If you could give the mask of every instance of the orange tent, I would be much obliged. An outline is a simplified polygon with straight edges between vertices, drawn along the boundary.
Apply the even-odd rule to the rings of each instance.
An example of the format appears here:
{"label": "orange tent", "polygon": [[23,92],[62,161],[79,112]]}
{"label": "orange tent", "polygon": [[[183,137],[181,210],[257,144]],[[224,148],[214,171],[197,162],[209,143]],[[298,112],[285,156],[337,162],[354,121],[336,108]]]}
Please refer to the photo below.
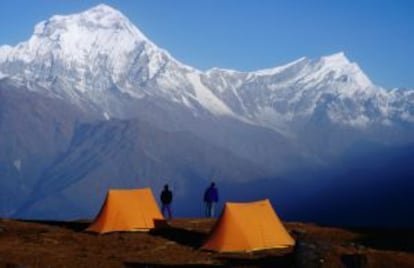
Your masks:
{"label": "orange tent", "polygon": [[107,194],[106,199],[98,215],[94,221],[86,230],[87,231],[102,233],[118,231],[127,231],[148,230],[154,228],[154,219],[164,219],[155,200],[150,188],[143,188],[145,189],[123,190],[109,190]]}
{"label": "orange tent", "polygon": [[226,203],[223,211],[220,217],[210,233],[208,239],[202,247],[203,249],[224,252],[242,252],[275,248],[286,248],[294,246],[295,242],[286,230],[273,209],[269,200],[265,200],[247,203]]}

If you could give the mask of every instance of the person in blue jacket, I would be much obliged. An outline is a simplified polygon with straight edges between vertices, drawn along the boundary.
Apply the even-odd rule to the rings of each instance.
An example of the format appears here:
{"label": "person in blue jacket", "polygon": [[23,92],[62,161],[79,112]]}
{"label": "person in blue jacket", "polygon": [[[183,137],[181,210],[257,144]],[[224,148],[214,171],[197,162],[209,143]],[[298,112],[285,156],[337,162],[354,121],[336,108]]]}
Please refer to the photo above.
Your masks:
{"label": "person in blue jacket", "polygon": [[219,199],[218,192],[218,190],[213,181],[210,186],[206,189],[204,194],[205,212],[205,216],[208,217],[214,217],[215,215],[215,206]]}

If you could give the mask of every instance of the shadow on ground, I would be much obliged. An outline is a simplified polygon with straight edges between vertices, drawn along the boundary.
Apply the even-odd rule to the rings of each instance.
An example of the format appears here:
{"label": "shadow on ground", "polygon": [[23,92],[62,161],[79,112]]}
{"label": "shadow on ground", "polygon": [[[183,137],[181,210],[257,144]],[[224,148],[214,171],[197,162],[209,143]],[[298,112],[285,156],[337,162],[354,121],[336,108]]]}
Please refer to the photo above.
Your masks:
{"label": "shadow on ground", "polygon": [[273,256],[259,257],[257,258],[249,256],[250,257],[244,257],[224,256],[218,253],[216,259],[217,263],[213,264],[185,264],[173,265],[159,264],[149,263],[129,262],[123,263],[127,267],[135,268],[146,267],[150,268],[155,267],[277,267],[288,268],[295,267],[294,255],[290,254],[283,256]]}
{"label": "shadow on ground", "polygon": [[343,265],[347,268],[358,268],[367,267],[368,260],[366,255],[362,254],[343,254],[340,259]]}
{"label": "shadow on ground", "polygon": [[62,228],[77,232],[80,232],[85,230],[90,224],[90,222],[84,221],[48,221],[32,220],[34,221],[28,220],[24,220],[24,222],[33,223],[38,223]]}
{"label": "shadow on ground", "polygon": [[365,246],[371,248],[382,250],[402,251],[409,252],[414,252],[414,230],[412,229],[391,230],[387,229],[358,229],[356,230],[352,230],[361,234],[361,238],[355,241],[357,243]]}
{"label": "shadow on ground", "polygon": [[221,256],[217,258],[223,262],[225,267],[284,267],[295,267],[294,253],[290,253],[290,254],[274,256],[249,257],[231,257]]}
{"label": "shadow on ground", "polygon": [[129,268],[153,268],[176,267],[193,268],[202,267],[229,267],[224,265],[202,264],[184,264],[174,265],[160,264],[142,263],[138,263],[134,262],[134,263],[125,262],[124,265]]}
{"label": "shadow on ground", "polygon": [[150,234],[156,236],[160,236],[164,238],[175,242],[183,245],[191,247],[195,249],[199,249],[202,245],[207,236],[205,233],[193,230],[188,230],[183,228],[175,227],[166,224],[165,221],[155,222],[156,228],[150,231]]}

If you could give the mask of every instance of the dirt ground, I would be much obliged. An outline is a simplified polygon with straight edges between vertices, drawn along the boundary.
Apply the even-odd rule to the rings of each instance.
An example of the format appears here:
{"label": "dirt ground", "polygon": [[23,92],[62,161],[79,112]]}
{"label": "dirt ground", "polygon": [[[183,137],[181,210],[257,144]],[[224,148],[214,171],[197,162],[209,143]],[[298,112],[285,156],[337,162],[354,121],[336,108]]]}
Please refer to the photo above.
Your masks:
{"label": "dirt ground", "polygon": [[318,226],[313,224],[295,223],[284,223],[296,241],[296,246],[289,252],[282,252],[275,250],[260,251],[251,253],[223,254],[200,250],[199,248],[214,223],[212,219],[177,219],[168,222],[168,226],[149,232],[128,232],[99,235],[82,231],[89,225],[81,222],[34,222],[0,219],[0,268],[7,267],[167,267],[324,267],[414,267],[414,230],[377,230],[367,229],[353,230]]}

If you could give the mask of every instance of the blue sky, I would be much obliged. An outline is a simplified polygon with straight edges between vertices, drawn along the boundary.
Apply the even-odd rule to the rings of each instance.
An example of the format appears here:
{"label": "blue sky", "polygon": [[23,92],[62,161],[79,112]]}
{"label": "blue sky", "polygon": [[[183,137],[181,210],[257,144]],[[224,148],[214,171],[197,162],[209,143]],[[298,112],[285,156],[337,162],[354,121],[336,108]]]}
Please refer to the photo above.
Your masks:
{"label": "blue sky", "polygon": [[150,39],[159,46],[167,50],[177,59],[187,64],[203,70],[213,67],[229,68],[244,71],[261,69],[285,64],[303,56],[314,58],[343,51],[350,60],[357,62],[374,83],[388,88],[399,87],[414,87],[414,1],[406,0],[241,0],[121,0],[104,1],[84,0],[20,0],[1,0],[0,5],[0,44],[9,44],[14,45],[29,38],[36,23],[46,19],[55,14],[68,14],[81,11],[100,3],[106,3],[121,11]]}

